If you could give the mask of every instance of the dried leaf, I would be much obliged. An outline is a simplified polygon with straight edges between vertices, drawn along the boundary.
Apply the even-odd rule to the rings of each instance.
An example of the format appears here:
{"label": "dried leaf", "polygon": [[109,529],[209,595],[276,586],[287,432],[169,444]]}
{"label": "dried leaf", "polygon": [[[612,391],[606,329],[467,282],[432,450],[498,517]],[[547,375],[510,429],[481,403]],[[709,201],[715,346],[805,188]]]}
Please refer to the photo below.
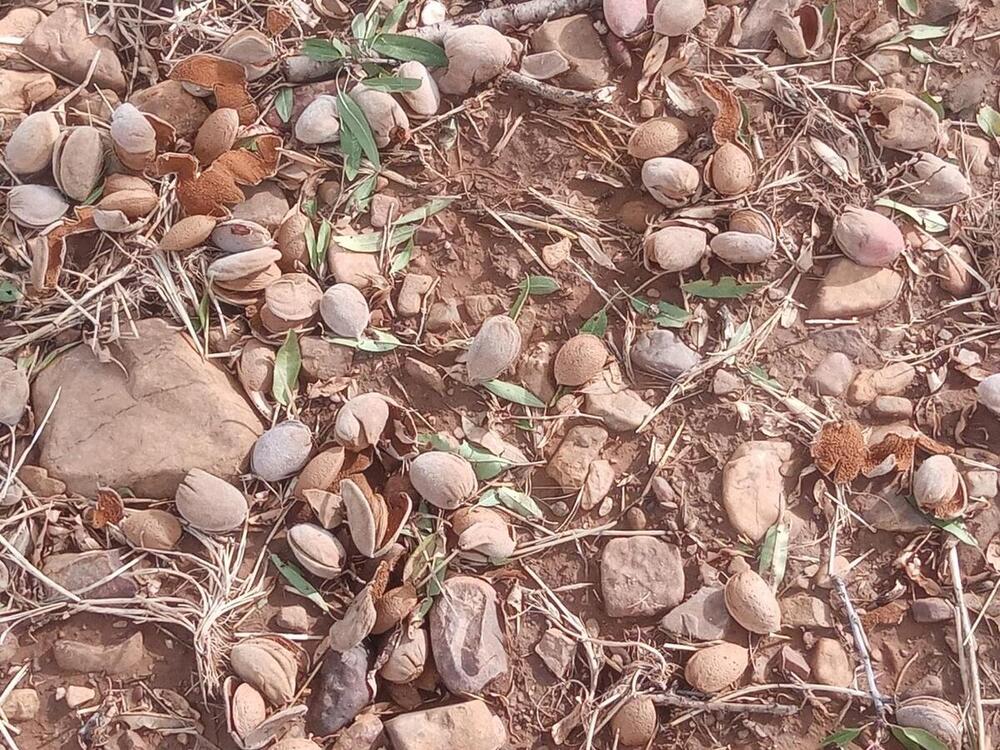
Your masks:
{"label": "dried leaf", "polygon": [[642,95],[652,82],[659,72],[667,58],[670,42],[669,37],[662,37],[654,44],[650,48],[645,57],[641,77],[637,89],[640,96]]}
{"label": "dried leaf", "polygon": [[111,488],[99,488],[97,492],[96,505],[90,522],[94,529],[104,529],[109,523],[117,525],[124,517],[124,504],[120,495]]}
{"label": "dried leaf", "polygon": [[216,97],[216,103],[219,108],[230,108],[238,110],[240,124],[250,124],[256,119],[258,111],[246,87],[245,69],[242,64],[219,56],[204,54],[194,54],[182,60],[174,66],[168,77],[172,80],[190,83],[212,90]]}
{"label": "dried leaf", "polygon": [[712,126],[713,138],[717,144],[736,142],[742,121],[742,112],[739,101],[733,92],[717,80],[707,78],[700,82],[704,92],[713,102],[718,110]]}
{"label": "dried leaf", "polygon": [[317,604],[324,612],[329,613],[329,608],[322,596],[314,586],[308,582],[296,566],[286,562],[272,552],[270,556],[272,562],[281,574],[298,593]]}
{"label": "dried leaf", "polygon": [[582,233],[578,233],[578,241],[581,247],[590,259],[602,267],[617,273],[620,271],[609,256],[605,252],[602,248],[598,240],[588,234]]}
{"label": "dried leaf", "polygon": [[289,28],[293,20],[288,14],[277,8],[273,7],[268,7],[266,15],[265,23],[268,33],[275,37],[279,35]]}
{"label": "dried leaf", "polygon": [[844,484],[853,481],[865,466],[868,455],[861,426],[853,420],[827,422],[823,425],[811,447],[811,455],[816,465],[823,473],[829,475],[837,484]]}

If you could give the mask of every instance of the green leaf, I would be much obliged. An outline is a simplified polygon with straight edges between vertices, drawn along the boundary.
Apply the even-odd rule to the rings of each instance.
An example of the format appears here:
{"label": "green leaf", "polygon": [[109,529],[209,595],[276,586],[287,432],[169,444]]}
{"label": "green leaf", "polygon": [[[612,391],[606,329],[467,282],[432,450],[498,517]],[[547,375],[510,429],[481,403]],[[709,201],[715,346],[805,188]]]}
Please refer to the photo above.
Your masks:
{"label": "green leaf", "polygon": [[317,257],[316,270],[322,265],[322,261],[326,256],[330,241],[332,228],[330,221],[324,218],[321,222],[319,231],[317,235],[315,246],[315,253]]}
{"label": "green leaf", "polygon": [[[376,253],[381,249],[384,235],[380,232],[370,232],[361,234],[349,235],[338,235],[334,241],[341,248],[352,252],[367,253]],[[418,227],[408,226],[396,227],[389,233],[386,243],[386,248],[391,249],[412,239]]]}
{"label": "green leaf", "polygon": [[932,64],[936,62],[933,56],[923,50],[912,45],[907,45],[910,56],[919,63],[924,64]]}
{"label": "green leaf", "polygon": [[944,119],[945,115],[945,112],[941,102],[941,98],[935,96],[928,91],[923,91],[918,97],[932,108],[940,119]]}
{"label": "green leaf", "polygon": [[362,180],[355,184],[351,192],[351,196],[348,202],[349,209],[363,210],[367,208],[370,202],[375,189],[377,178],[377,174],[372,174],[367,176]]}
{"label": "green leaf", "polygon": [[355,39],[360,42],[370,41],[369,40],[374,31],[374,24],[370,23],[367,15],[363,13],[359,13],[352,18],[351,27],[351,32]]}
{"label": "green leaf", "polygon": [[283,343],[276,353],[272,385],[272,395],[279,404],[287,406],[293,401],[297,390],[298,378],[301,366],[301,357],[298,338],[294,330],[289,330]]}
{"label": "green leaf", "polygon": [[403,0],[395,5],[386,17],[385,21],[381,24],[380,32],[383,33],[394,31],[398,26],[406,12],[408,4],[408,0]]}
{"label": "green leaf", "polygon": [[522,291],[530,295],[548,295],[560,289],[559,284],[554,278],[542,275],[528,276],[519,283],[518,288]]}
{"label": "green leaf", "polygon": [[961,519],[942,520],[926,514],[927,519],[934,525],[943,531],[953,536],[961,542],[972,547],[978,547],[978,540],[970,533]]}
{"label": "green leaf", "polygon": [[362,82],[368,88],[388,92],[414,91],[420,87],[421,83],[420,79],[410,78],[404,78],[397,76],[377,76],[379,77],[367,78]]}
{"label": "green leaf", "polygon": [[915,17],[919,15],[919,9],[918,0],[897,0],[897,4],[899,8],[909,15]]}
{"label": "green leaf", "polygon": [[949,750],[947,745],[934,735],[924,729],[894,725],[890,725],[890,731],[897,741],[909,750]]}
{"label": "green leaf", "polygon": [[882,198],[875,201],[875,205],[892,208],[906,215],[930,233],[940,233],[946,231],[949,226],[948,220],[938,212],[930,209],[913,207],[887,198]]}
{"label": "green leaf", "polygon": [[782,390],[783,387],[781,383],[770,376],[763,368],[758,365],[752,365],[747,369],[747,373],[751,378],[759,383],[764,384],[775,390]]}
{"label": "green leaf", "polygon": [[833,26],[836,19],[836,0],[831,0],[824,8],[821,15],[823,23],[823,27],[829,31],[833,29]]}
{"label": "green leaf", "polygon": [[916,24],[911,26],[904,30],[907,37],[914,40],[925,40],[936,39],[944,37],[949,33],[950,29],[948,26],[936,26],[920,24]]}
{"label": "green leaf", "polygon": [[302,54],[314,60],[321,61],[332,61],[339,60],[347,56],[348,50],[339,40],[333,39],[309,38],[303,41],[301,50]]}
{"label": "green leaf", "polygon": [[393,256],[389,270],[390,275],[394,275],[400,272],[407,267],[412,257],[414,246],[411,240],[402,251]]}
{"label": "green leaf", "polygon": [[370,338],[366,337],[355,339],[331,337],[326,339],[332,343],[353,348],[359,351],[374,353],[382,353],[394,350],[403,344],[396,336],[391,333],[384,331],[374,330],[374,336]]}
{"label": "green leaf", "polygon": [[5,304],[14,302],[22,297],[22,293],[15,283],[7,279],[0,279],[0,303]]}
{"label": "green leaf", "polygon": [[100,199],[103,194],[104,188],[104,184],[96,186],[81,204],[84,205],[93,205]]}
{"label": "green leaf", "polygon": [[395,220],[395,224],[407,224],[417,222],[421,222],[444,209],[454,201],[454,198],[436,198],[431,200],[423,206],[410,211]]}
{"label": "green leaf", "polygon": [[294,93],[292,88],[287,87],[279,90],[275,98],[274,103],[276,111],[283,123],[290,122],[293,107]]}
{"label": "green leaf", "polygon": [[784,578],[787,566],[790,532],[790,524],[777,522],[768,529],[761,544],[758,566],[758,572],[761,576],[770,577],[772,588],[776,588]]}
{"label": "green leaf", "polygon": [[351,134],[357,141],[363,153],[373,166],[380,166],[379,153],[370,126],[362,110],[354,100],[341,91],[337,96],[338,107],[341,123],[341,129]]}
{"label": "green leaf", "polygon": [[717,283],[704,279],[683,284],[682,289],[690,295],[703,298],[720,299],[742,298],[766,285],[765,282],[755,282],[739,283],[733,276],[723,276]]}
{"label": "green leaf", "polygon": [[198,325],[197,330],[200,332],[206,330],[209,324],[210,296],[210,292],[207,286],[199,302],[196,312],[198,320]]}
{"label": "green leaf", "polygon": [[301,572],[295,565],[285,562],[278,555],[271,553],[270,559],[280,573],[297,592],[316,604],[326,613],[330,612],[329,607],[317,589],[307,581]]}
{"label": "green leaf", "polygon": [[489,391],[500,398],[513,403],[529,407],[544,408],[545,404],[536,396],[522,386],[495,379],[482,384]]}
{"label": "green leaf", "polygon": [[976,122],[985,133],[993,137],[1000,137],[1000,112],[988,105],[983,105],[977,114]]}
{"label": "green leaf", "polygon": [[352,181],[357,177],[361,165],[362,151],[360,143],[353,133],[341,127],[340,147],[344,157],[344,171],[345,177],[348,181]]}
{"label": "green leaf", "polygon": [[589,333],[602,338],[605,334],[608,326],[608,318],[606,310],[602,308],[585,322],[580,329],[581,333]]}
{"label": "green leaf", "polygon": [[683,328],[691,318],[691,314],[685,309],[666,302],[657,302],[656,313],[652,318],[658,326],[668,328]]}
{"label": "green leaf", "polygon": [[543,514],[536,502],[530,495],[508,486],[499,486],[487,490],[479,499],[477,504],[484,507],[493,507],[501,505],[527,518],[540,518]]}
{"label": "green leaf", "polygon": [[820,742],[822,747],[833,745],[839,747],[843,747],[852,742],[864,731],[860,728],[846,728],[833,733],[823,738]]}
{"label": "green leaf", "polygon": [[372,47],[375,51],[387,57],[402,61],[419,61],[429,68],[444,67],[448,66],[448,59],[443,48],[432,42],[417,37],[388,33],[380,35],[373,40]]}

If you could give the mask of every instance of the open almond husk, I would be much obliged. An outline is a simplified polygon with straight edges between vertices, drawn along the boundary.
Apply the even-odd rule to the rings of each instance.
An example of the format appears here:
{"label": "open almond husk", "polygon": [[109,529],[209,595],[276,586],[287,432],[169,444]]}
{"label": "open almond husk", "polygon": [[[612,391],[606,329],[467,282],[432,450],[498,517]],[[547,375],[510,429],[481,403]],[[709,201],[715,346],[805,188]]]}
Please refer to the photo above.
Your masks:
{"label": "open almond husk", "polygon": [[386,498],[372,490],[362,475],[354,475],[340,482],[340,494],[342,498],[352,539],[359,552],[370,558],[380,556],[396,541],[412,510],[412,499],[407,492],[393,492]]}
{"label": "open almond husk", "polygon": [[342,618],[336,621],[331,625],[328,636],[331,649],[341,653],[348,651],[358,645],[371,633],[377,618],[373,588],[370,584],[361,590],[348,607]]}
{"label": "open almond husk", "polygon": [[230,651],[230,664],[235,674],[263,694],[272,705],[279,706],[289,703],[295,695],[298,674],[305,670],[307,659],[304,651],[291,641],[277,636],[266,635],[252,637],[238,642]]}
{"label": "open almond husk", "polygon": [[[300,704],[290,706],[254,723],[247,709],[251,703],[255,703],[251,693],[244,689],[255,690],[246,683],[240,683],[237,678],[230,676],[224,681],[223,694],[227,730],[235,743],[242,750],[260,750],[270,745],[285,734],[292,724],[299,720],[307,711],[307,706]],[[249,710],[256,716],[259,709],[254,707]]]}
{"label": "open almond husk", "polygon": [[800,59],[812,56],[822,44],[826,36],[826,29],[821,9],[811,4],[804,4],[793,14],[782,11],[774,14],[774,31],[779,44],[790,56]]}

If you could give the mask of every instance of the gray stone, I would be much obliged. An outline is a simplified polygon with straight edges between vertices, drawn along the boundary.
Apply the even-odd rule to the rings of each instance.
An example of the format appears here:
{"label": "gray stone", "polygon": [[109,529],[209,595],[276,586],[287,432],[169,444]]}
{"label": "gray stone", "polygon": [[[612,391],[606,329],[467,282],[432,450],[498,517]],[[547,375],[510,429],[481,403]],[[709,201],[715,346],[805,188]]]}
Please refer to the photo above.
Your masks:
{"label": "gray stone", "polygon": [[944,88],[942,92],[944,103],[949,111],[956,114],[975,107],[983,100],[986,88],[990,82],[990,75],[986,71],[978,70],[972,70],[961,75],[959,79]]}
{"label": "gray stone", "polygon": [[385,732],[391,743],[393,750],[498,750],[506,744],[507,736],[503,721],[491,713],[487,705],[479,699],[467,702],[399,715],[385,722]]}
{"label": "gray stone", "polygon": [[[42,572],[55,583],[68,591],[86,599],[129,598],[135,596],[138,590],[130,570],[123,573],[95,587],[94,584],[105,579],[125,564],[118,549],[111,550],[97,550],[78,553],[61,553],[47,556],[42,567]],[[61,594],[52,589],[51,593],[54,597],[62,598]]]}
{"label": "gray stone", "polygon": [[547,474],[564,490],[575,490],[584,486],[591,464],[598,459],[608,438],[608,433],[603,427],[592,425],[577,425],[570,428],[556,452],[550,460],[546,468]]}
{"label": "gray stone", "polygon": [[637,429],[651,412],[653,408],[648,404],[636,393],[629,389],[613,393],[587,393],[585,397],[585,409],[587,413],[601,418],[608,429],[617,432],[625,432]]}
{"label": "gray stone", "polygon": [[122,642],[108,646],[83,642],[66,638],[57,640],[53,646],[53,656],[58,667],[64,671],[86,673],[103,673],[111,675],[131,674],[137,671],[145,659],[146,655],[141,632],[136,632]]}
{"label": "gray stone", "polygon": [[436,598],[430,613],[430,635],[434,661],[444,685],[454,693],[479,694],[490,681],[508,672],[508,659],[497,615],[496,591],[489,584],[480,579],[468,576],[457,576],[444,581],[442,594]]}
{"label": "gray stone", "polygon": [[910,418],[913,413],[913,402],[907,398],[896,396],[877,396],[869,406],[869,410],[872,415],[879,418],[897,420]]}
{"label": "gray stone", "polygon": [[537,52],[558,51],[568,62],[571,69],[560,78],[561,83],[570,88],[585,90],[591,90],[606,85],[610,79],[610,61],[605,47],[588,14],[580,14],[574,16],[547,21],[534,32],[531,38],[531,49]]}
{"label": "gray stone", "polygon": [[744,386],[742,379],[727,370],[719,368],[716,372],[713,378],[713,393],[718,396],[724,396],[739,392]]}
{"label": "gray stone", "polygon": [[810,384],[822,395],[840,397],[845,393],[855,375],[856,369],[850,358],[842,352],[835,351],[827,354],[816,367],[809,377]]}
{"label": "gray stone", "polygon": [[350,373],[353,365],[353,348],[337,345],[317,336],[307,336],[300,339],[301,364],[302,374],[307,382],[323,381],[346,376]]}
{"label": "gray stone", "polygon": [[231,208],[231,218],[253,221],[267,228],[272,233],[276,231],[289,211],[290,207],[288,201],[280,187],[272,182],[266,182],[256,186],[242,187],[247,199]]}
{"label": "gray stone", "polygon": [[18,688],[12,690],[3,702],[2,706],[4,714],[8,720],[15,723],[34,720],[40,709],[40,699],[37,691],[31,688]]}
{"label": "gray stone", "polygon": [[866,315],[885,308],[895,300],[902,288],[903,276],[889,268],[879,268],[859,265],[844,257],[831,263],[820,285],[811,313],[815,318],[840,318]]}
{"label": "gray stone", "polygon": [[833,611],[827,603],[819,598],[803,592],[780,598],[781,620],[783,626],[811,628],[832,628],[835,623]]}
{"label": "gray stone", "polygon": [[675,546],[651,537],[626,537],[613,539],[605,546],[601,559],[601,587],[606,613],[613,617],[636,617],[657,615],[679,604],[683,600],[685,583],[680,550]]}
{"label": "gray stone", "polygon": [[380,718],[372,714],[360,714],[353,723],[339,734],[336,741],[332,746],[332,750],[380,750],[384,748],[384,725]]}
{"label": "gray stone", "polygon": [[731,618],[725,604],[724,589],[720,587],[703,587],[681,604],[671,610],[660,621],[660,627],[672,635],[689,640],[701,641],[724,640],[739,631],[739,627]]}
{"label": "gray stone", "polygon": [[994,499],[998,494],[998,477],[1000,477],[997,470],[977,469],[966,470],[964,475],[968,491],[970,498],[975,498]]}
{"label": "gray stone", "polygon": [[952,620],[954,615],[954,609],[950,602],[942,598],[933,597],[915,600],[911,602],[911,613],[914,620],[918,623],[934,623]]}
{"label": "gray stone", "polygon": [[811,668],[804,655],[799,651],[785,644],[781,649],[778,656],[778,664],[781,672],[789,676],[793,676],[801,680],[807,680],[811,672]]}
{"label": "gray stone", "polygon": [[289,605],[281,608],[275,618],[275,624],[280,628],[294,632],[303,633],[309,633],[315,623],[315,618],[311,617],[302,605]]}
{"label": "gray stone", "polygon": [[575,641],[557,628],[549,628],[535,646],[535,651],[549,669],[556,677],[561,679],[565,677],[571,667],[575,654],[577,645]]}
{"label": "gray stone", "polygon": [[368,654],[363,645],[358,645],[344,652],[328,651],[323,663],[308,715],[309,728],[317,735],[324,736],[334,733],[351,723],[364,707],[368,705],[372,697],[367,678],[368,666]]}
{"label": "gray stone", "polygon": [[894,493],[889,493],[886,497],[876,495],[866,494],[861,496],[861,502],[865,507],[863,518],[870,524],[879,530],[904,533],[925,530],[933,526],[903,497]]}
{"label": "gray stone", "polygon": [[699,364],[701,360],[700,355],[689,347],[671,331],[662,329],[656,329],[639,334],[631,351],[631,359],[633,364],[640,369],[661,375],[676,377]]}
{"label": "gray stone", "polygon": [[127,488],[139,497],[158,498],[171,497],[187,472],[196,467],[227,480],[233,480],[243,471],[250,448],[263,429],[259,420],[230,377],[220,368],[200,356],[187,337],[158,318],[136,322],[139,338],[124,338],[110,346],[111,361],[101,362],[88,346],[78,346],[63,354],[38,374],[33,385],[33,404],[38,414],[44,414],[62,391],[40,440],[40,465],[54,477],[65,482],[69,491],[90,495],[100,486]]}
{"label": "gray stone", "polygon": [[400,210],[400,200],[396,197],[380,193],[373,196],[370,208],[370,221],[372,226],[376,228],[382,228],[388,225],[392,220],[397,219],[401,215]]}
{"label": "gray stone", "polygon": [[404,277],[397,300],[397,310],[400,315],[406,317],[416,316],[421,312],[424,295],[429,291],[434,282],[434,277],[425,274],[413,273],[407,273]]}

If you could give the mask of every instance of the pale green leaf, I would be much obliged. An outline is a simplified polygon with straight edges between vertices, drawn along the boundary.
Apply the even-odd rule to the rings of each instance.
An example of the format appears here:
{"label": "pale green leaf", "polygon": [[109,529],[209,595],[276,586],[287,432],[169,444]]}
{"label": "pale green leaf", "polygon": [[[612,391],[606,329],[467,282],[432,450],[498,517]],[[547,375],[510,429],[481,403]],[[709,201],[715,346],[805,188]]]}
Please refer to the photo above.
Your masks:
{"label": "pale green leaf", "polygon": [[290,122],[293,107],[294,93],[292,88],[285,87],[279,90],[275,98],[274,103],[276,111],[283,123]]}
{"label": "pale green leaf", "polygon": [[522,386],[495,379],[482,384],[486,389],[498,397],[507,401],[517,404],[529,407],[544,408],[545,404],[536,396]]}
{"label": "pale green leaf", "polygon": [[897,4],[899,8],[909,15],[915,17],[919,15],[919,7],[918,0],[897,0]]}
{"label": "pale green leaf", "polygon": [[941,98],[933,95],[929,91],[925,91],[919,94],[919,98],[930,106],[935,112],[940,119],[944,119],[945,113]]}
{"label": "pale green leaf", "polygon": [[419,61],[429,68],[444,67],[448,66],[448,59],[443,48],[432,42],[417,37],[388,33],[380,35],[373,40],[372,47],[378,53],[391,58],[402,61]]}
{"label": "pale green leaf", "polygon": [[302,54],[314,60],[321,61],[330,61],[339,60],[345,57],[348,51],[346,47],[339,41],[335,39],[331,39],[309,38],[304,40],[301,49]]}
{"label": "pale green leaf", "polygon": [[836,19],[836,0],[831,0],[824,8],[821,15],[822,15],[823,27],[827,30],[832,30]]}
{"label": "pale green leaf", "polygon": [[307,581],[301,572],[295,565],[285,562],[273,552],[270,556],[272,562],[280,573],[299,594],[313,602],[326,613],[330,612],[329,607],[317,589]]}
{"label": "pale green leaf", "polygon": [[1000,112],[988,105],[983,105],[977,113],[977,123],[984,132],[992,137],[1000,137]]}
{"label": "pale green leaf", "polygon": [[894,209],[906,215],[930,233],[940,233],[946,231],[949,226],[948,220],[940,213],[930,209],[914,207],[886,198],[882,198],[875,201],[875,205]]}
{"label": "pale green leaf", "polygon": [[580,329],[581,333],[589,333],[602,338],[605,334],[608,326],[608,318],[606,310],[602,308],[585,322]]}
{"label": "pale green leaf", "polygon": [[777,587],[784,578],[787,566],[790,532],[790,524],[778,522],[771,526],[767,531],[762,542],[759,558],[758,571],[760,575],[769,579],[773,588]]}
{"label": "pale green leaf", "polygon": [[[338,235],[334,240],[339,247],[352,252],[369,253],[376,253],[381,249],[384,235],[380,232],[370,232],[361,234],[349,235]],[[386,243],[387,249],[391,249],[411,239],[415,234],[417,227],[408,226],[394,228],[389,234]]]}
{"label": "pale green leaf", "polygon": [[540,518],[543,514],[536,502],[530,495],[508,486],[501,486],[488,489],[479,499],[477,504],[484,507],[493,507],[500,505],[526,518]]}
{"label": "pale green leaf", "polygon": [[539,275],[534,275],[526,277],[519,283],[518,288],[529,295],[548,295],[560,289],[558,281],[549,276]]}
{"label": "pale green leaf", "polygon": [[387,92],[392,92],[413,91],[419,88],[421,84],[420,79],[410,78],[404,78],[397,76],[377,76],[379,77],[366,78],[363,82],[367,88]]}
{"label": "pale green leaf", "polygon": [[400,0],[392,9],[388,14],[380,29],[382,33],[395,31],[406,12],[408,4],[408,0]]}
{"label": "pale green leaf", "polygon": [[349,96],[342,92],[337,94],[338,110],[341,123],[342,139],[344,131],[348,133],[359,143],[362,152],[372,165],[379,166],[380,162],[378,149],[370,126],[364,113],[356,102]]}
{"label": "pale green leaf", "polygon": [[682,289],[690,295],[703,298],[718,299],[728,299],[745,297],[765,285],[765,282],[753,282],[741,283],[731,276],[724,276],[717,282],[706,279],[690,282],[682,285]]}
{"label": "pale green leaf", "polygon": [[856,738],[860,736],[862,732],[862,728],[846,728],[833,733],[820,740],[820,744],[824,747],[832,745],[839,747],[843,747],[853,742]]}
{"label": "pale green leaf", "polygon": [[953,536],[961,542],[972,547],[978,547],[978,541],[969,531],[961,519],[942,520],[926,514],[927,519],[934,525],[943,531]]}
{"label": "pale green leaf", "polygon": [[396,336],[391,333],[384,331],[375,330],[372,337],[363,337],[356,339],[333,337],[326,339],[332,343],[353,348],[359,351],[371,353],[384,353],[397,348],[403,344]]}
{"label": "pale green leaf", "polygon": [[15,283],[7,279],[0,279],[0,304],[5,304],[14,302],[22,297],[22,293]]}
{"label": "pale green leaf", "polygon": [[301,368],[301,356],[297,334],[292,330],[287,333],[285,341],[276,353],[272,383],[272,394],[277,403],[287,407],[294,399],[297,389],[299,373]]}
{"label": "pale green leaf", "polygon": [[395,224],[406,224],[423,221],[427,218],[439,212],[451,204],[455,198],[436,198],[431,200],[426,204],[410,211],[395,220]]}
{"label": "pale green leaf", "polygon": [[394,275],[400,272],[406,268],[411,260],[414,249],[413,243],[409,242],[405,248],[393,256],[389,270],[390,275]]}
{"label": "pale green leaf", "polygon": [[912,45],[908,45],[908,50],[911,57],[920,64],[932,64],[937,61],[931,55],[923,50]]}
{"label": "pale green leaf", "polygon": [[909,750],[949,750],[948,746],[937,737],[926,730],[918,728],[895,725],[890,725],[890,731],[897,741]]}

